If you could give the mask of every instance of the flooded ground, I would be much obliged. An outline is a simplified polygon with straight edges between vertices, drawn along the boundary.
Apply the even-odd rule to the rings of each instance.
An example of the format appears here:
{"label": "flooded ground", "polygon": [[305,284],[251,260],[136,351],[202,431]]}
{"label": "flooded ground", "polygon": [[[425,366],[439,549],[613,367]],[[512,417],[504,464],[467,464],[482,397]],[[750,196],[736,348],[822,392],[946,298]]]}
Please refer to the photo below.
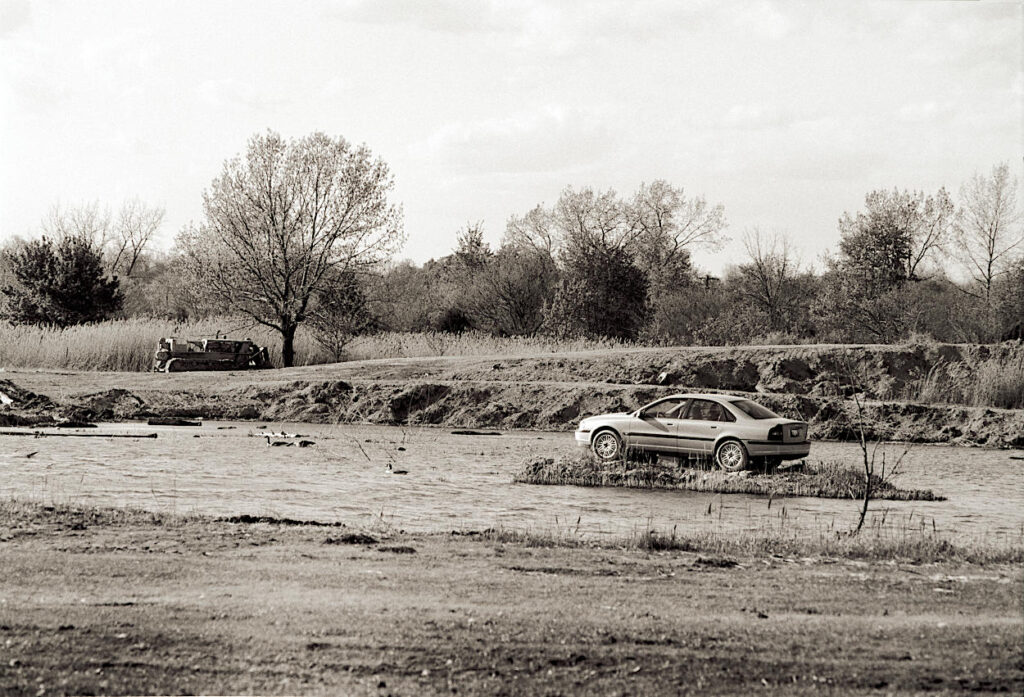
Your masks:
{"label": "flooded ground", "polygon": [[[229,515],[245,513],[366,524],[384,524],[411,531],[446,531],[503,527],[589,534],[625,534],[648,527],[730,531],[772,528],[808,534],[849,528],[855,521],[857,504],[853,501],[801,498],[769,501],[753,496],[603,488],[553,487],[512,484],[512,475],[527,457],[555,456],[574,450],[572,433],[512,432],[497,436],[453,435],[449,430],[355,425],[270,424],[263,431],[251,423],[208,422],[201,427],[155,427],[142,424],[109,424],[76,433],[134,435],[158,433],[157,439],[90,437],[31,437],[0,434],[0,495],[53,502],[140,507],[159,511]],[[928,488],[950,499],[944,502],[875,502],[875,524],[933,530],[966,539],[1009,537],[1019,540],[1024,528],[1024,465],[1023,452],[938,446],[915,446],[905,455],[897,483],[907,488]],[[855,444],[815,443],[811,458],[857,463],[861,453]],[[269,446],[264,433],[281,431],[300,434],[316,444],[305,448]],[[889,444],[878,451],[890,465],[905,447]],[[387,464],[408,474],[388,474]]]}

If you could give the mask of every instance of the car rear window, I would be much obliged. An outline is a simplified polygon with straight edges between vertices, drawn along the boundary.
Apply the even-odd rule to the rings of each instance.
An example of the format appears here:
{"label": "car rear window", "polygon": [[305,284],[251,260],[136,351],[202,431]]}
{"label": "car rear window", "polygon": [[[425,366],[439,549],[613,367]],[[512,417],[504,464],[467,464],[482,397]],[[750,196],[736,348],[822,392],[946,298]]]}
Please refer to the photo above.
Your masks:
{"label": "car rear window", "polygon": [[758,404],[749,400],[737,400],[732,402],[734,406],[752,418],[757,419],[763,419],[778,418],[778,415]]}

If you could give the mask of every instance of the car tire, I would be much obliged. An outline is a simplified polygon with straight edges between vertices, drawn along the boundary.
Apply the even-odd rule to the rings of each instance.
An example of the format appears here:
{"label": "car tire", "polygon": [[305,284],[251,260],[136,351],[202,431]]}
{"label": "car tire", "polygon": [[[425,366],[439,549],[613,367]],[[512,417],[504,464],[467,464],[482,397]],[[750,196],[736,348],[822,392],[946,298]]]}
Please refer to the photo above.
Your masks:
{"label": "car tire", "polygon": [[591,443],[591,450],[597,458],[603,461],[612,461],[621,458],[623,450],[622,445],[622,441],[616,432],[610,429],[604,429],[596,433],[593,437]]}
{"label": "car tire", "polygon": [[714,454],[714,460],[718,467],[727,472],[739,472],[744,470],[748,467],[749,461],[749,456],[745,447],[739,440],[730,438],[722,441],[716,446]]}

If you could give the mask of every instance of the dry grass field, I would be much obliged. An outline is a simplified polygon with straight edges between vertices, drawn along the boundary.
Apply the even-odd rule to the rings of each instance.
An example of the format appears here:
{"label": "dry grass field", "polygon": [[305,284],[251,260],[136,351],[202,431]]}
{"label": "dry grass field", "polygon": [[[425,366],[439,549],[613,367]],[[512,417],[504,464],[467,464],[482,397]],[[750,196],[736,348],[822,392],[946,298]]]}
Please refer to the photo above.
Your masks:
{"label": "dry grass field", "polygon": [[262,522],[234,522],[99,509],[57,509],[8,502],[0,511],[0,650],[0,693],[12,695],[110,694],[449,694],[842,695],[1018,693],[1024,688],[1024,666],[1021,662],[1020,565],[995,558],[976,563],[814,553],[797,555],[649,548],[638,544],[562,545],[552,538],[523,539],[492,532],[416,536],[387,531]]}
{"label": "dry grass field", "polygon": [[[160,337],[198,338],[229,335],[235,338],[250,338],[258,344],[269,347],[273,364],[280,366],[280,336],[275,330],[240,317],[223,316],[185,322],[160,319],[129,319],[74,326],[64,329],[0,323],[0,366],[11,368],[40,368],[108,371],[145,371],[151,369],[154,351]],[[624,344],[610,340],[562,340],[545,337],[496,337],[480,332],[453,334],[438,332],[401,333],[384,332],[355,338],[346,348],[346,360],[450,356],[515,355],[615,348]],[[300,327],[295,344],[297,366],[327,363],[333,359],[304,328]]]}

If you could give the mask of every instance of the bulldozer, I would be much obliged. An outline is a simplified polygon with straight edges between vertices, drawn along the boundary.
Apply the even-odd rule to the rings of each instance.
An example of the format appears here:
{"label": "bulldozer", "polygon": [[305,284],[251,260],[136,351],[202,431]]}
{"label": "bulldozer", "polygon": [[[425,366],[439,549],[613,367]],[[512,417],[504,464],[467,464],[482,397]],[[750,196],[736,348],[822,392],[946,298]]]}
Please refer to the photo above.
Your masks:
{"label": "bulldozer", "polygon": [[259,346],[250,340],[234,340],[225,338],[187,339],[170,337],[160,339],[154,356],[153,371],[166,373],[173,372],[221,370],[240,370],[270,367],[268,348]]}

